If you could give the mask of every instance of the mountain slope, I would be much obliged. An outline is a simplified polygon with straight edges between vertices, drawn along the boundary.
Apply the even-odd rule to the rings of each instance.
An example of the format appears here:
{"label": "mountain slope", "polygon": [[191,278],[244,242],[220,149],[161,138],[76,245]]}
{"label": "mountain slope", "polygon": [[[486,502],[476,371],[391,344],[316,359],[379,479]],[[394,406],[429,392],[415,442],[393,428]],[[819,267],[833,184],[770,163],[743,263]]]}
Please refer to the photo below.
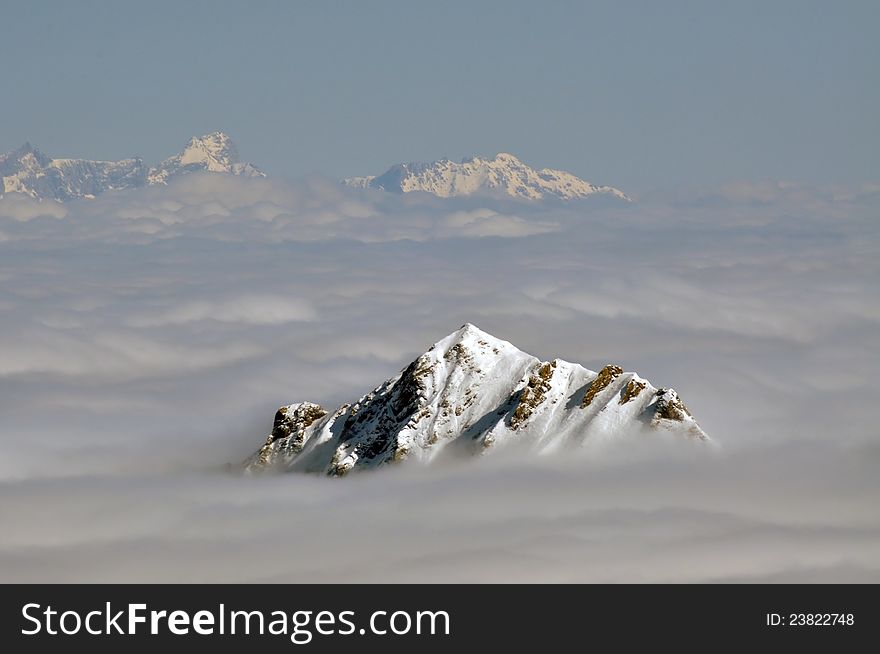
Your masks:
{"label": "mountain slope", "polygon": [[357,188],[372,188],[399,193],[418,191],[428,192],[441,197],[456,197],[489,192],[501,193],[516,198],[534,200],[549,198],[569,200],[600,194],[628,201],[627,196],[617,189],[609,186],[599,186],[583,180],[567,172],[548,168],[537,170],[530,167],[511,154],[499,153],[494,159],[470,158],[458,163],[446,159],[430,163],[404,163],[393,166],[381,176],[349,178],[343,181],[346,185]]}
{"label": "mountain slope", "polygon": [[447,448],[477,454],[514,441],[525,442],[538,449],[597,442],[626,434],[667,432],[695,440],[709,440],[672,389],[657,389],[639,376],[609,365],[597,373],[563,360],[544,362],[468,324],[438,342],[401,372],[356,401],[331,412],[314,403],[306,402],[280,407],[272,431],[262,448],[245,463],[246,470],[279,469],[342,475],[355,468],[365,468],[407,459],[428,461]]}
{"label": "mountain slope", "polygon": [[253,177],[266,176],[253,165],[240,162],[236,147],[228,136],[220,131],[200,137],[194,137],[182,152],[164,161],[156,167],[148,169],[141,159],[135,158],[116,161],[97,161],[81,159],[52,159],[27,143],[18,149],[0,156],[0,193],[24,193],[36,199],[52,199],[60,201],[94,197],[108,191],[138,188],[146,185],[165,184],[175,177],[195,171],[215,172]]}

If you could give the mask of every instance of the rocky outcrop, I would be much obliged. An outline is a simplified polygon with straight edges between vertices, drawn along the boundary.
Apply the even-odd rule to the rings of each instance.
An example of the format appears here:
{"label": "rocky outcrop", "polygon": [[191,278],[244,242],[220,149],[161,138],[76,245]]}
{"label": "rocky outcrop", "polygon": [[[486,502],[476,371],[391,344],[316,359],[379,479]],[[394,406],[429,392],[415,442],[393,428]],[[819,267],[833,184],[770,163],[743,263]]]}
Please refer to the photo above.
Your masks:
{"label": "rocky outcrop", "polygon": [[598,395],[623,373],[622,368],[610,364],[603,367],[594,379],[590,383],[582,401],[582,407],[585,408],[589,406]]}

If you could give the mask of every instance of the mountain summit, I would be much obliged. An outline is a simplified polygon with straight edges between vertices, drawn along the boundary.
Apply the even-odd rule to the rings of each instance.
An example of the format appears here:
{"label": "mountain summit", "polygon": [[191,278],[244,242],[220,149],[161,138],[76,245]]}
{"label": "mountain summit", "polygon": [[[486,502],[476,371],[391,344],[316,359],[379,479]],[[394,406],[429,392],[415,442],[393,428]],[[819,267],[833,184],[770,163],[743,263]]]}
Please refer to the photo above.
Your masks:
{"label": "mountain summit", "polygon": [[148,184],[163,184],[176,176],[190,172],[216,172],[249,177],[265,177],[264,173],[250,163],[241,163],[237,148],[228,135],[220,131],[199,137],[193,137],[182,151],[176,155],[165,160],[149,172]]}
{"label": "mountain summit", "polygon": [[709,440],[673,389],[656,388],[635,373],[626,373],[619,367],[607,364],[599,373],[559,359],[543,362],[467,323],[426,351],[399,373],[351,404],[344,404],[333,412],[308,401],[281,407],[275,415],[273,428],[264,445],[244,465],[249,472],[267,469],[315,472],[338,476],[356,468],[365,468],[406,460],[431,460],[447,447],[474,454],[490,451],[510,443],[521,442],[542,450],[570,444],[577,445],[600,442],[628,434],[645,435],[664,433],[700,441]]}
{"label": "mountain summit", "polygon": [[37,199],[50,199],[65,201],[80,198],[92,198],[106,191],[136,188],[148,185],[166,184],[175,177],[196,171],[215,172],[252,177],[265,175],[253,165],[239,162],[237,149],[228,136],[220,131],[205,136],[192,138],[184,150],[153,168],[148,169],[140,158],[135,158],[113,161],[97,161],[82,159],[52,159],[27,143],[17,149],[0,157],[0,194],[17,192],[26,194]]}
{"label": "mountain summit", "polygon": [[551,198],[566,200],[577,199],[599,194],[623,200],[630,200],[622,191],[609,186],[599,186],[583,180],[568,172],[547,168],[536,170],[525,164],[512,154],[500,153],[492,159],[476,157],[465,159],[458,163],[445,159],[429,163],[403,163],[393,166],[380,176],[356,177],[343,180],[344,185],[359,188],[372,188],[398,193],[417,191],[429,192],[440,197],[455,197],[471,195],[477,193],[497,193],[521,199],[536,200]]}

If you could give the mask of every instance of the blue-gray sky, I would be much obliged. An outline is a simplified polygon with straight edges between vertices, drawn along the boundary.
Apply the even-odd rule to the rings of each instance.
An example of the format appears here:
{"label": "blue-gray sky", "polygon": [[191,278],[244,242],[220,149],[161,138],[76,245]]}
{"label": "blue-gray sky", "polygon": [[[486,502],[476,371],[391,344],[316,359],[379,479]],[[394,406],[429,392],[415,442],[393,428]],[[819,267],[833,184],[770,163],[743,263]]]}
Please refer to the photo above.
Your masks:
{"label": "blue-gray sky", "polygon": [[116,158],[137,154],[153,162],[178,150],[189,136],[221,128],[234,136],[244,157],[276,175],[293,177],[315,172],[335,176],[377,173],[394,162],[512,151],[531,164],[562,167],[591,180],[638,192],[669,185],[712,184],[734,178],[856,182],[880,178],[880,81],[878,77],[880,4],[873,2],[417,2],[3,2],[0,6],[0,60],[4,72],[0,109],[0,152],[29,140],[51,155]]}

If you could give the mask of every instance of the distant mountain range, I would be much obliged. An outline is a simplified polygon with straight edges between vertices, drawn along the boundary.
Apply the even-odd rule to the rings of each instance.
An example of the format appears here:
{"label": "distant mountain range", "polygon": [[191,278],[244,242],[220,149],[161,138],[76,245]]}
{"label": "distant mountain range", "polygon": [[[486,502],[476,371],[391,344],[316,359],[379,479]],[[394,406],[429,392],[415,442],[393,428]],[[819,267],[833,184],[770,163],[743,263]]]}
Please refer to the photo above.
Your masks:
{"label": "distant mountain range", "polygon": [[481,193],[492,193],[528,200],[539,200],[547,198],[570,200],[597,195],[604,195],[626,201],[630,199],[621,191],[609,186],[599,186],[583,180],[568,172],[547,168],[538,170],[530,167],[511,154],[499,152],[493,160],[476,157],[465,159],[459,163],[446,159],[428,163],[403,163],[394,165],[380,176],[355,177],[344,180],[345,185],[358,188],[371,188],[398,193],[421,191],[431,193],[440,197],[458,197]]}
{"label": "distant mountain range", "polygon": [[600,442],[627,436],[650,438],[664,433],[696,441],[709,440],[674,390],[654,387],[646,379],[611,364],[596,372],[563,360],[542,361],[467,323],[410,363],[406,368],[353,403],[329,410],[308,401],[281,407],[275,416],[272,431],[261,448],[244,465],[249,472],[268,470],[316,472],[338,477],[352,470],[408,460],[429,461],[445,450],[467,454],[483,454],[517,441],[538,450]]}
{"label": "distant mountain range", "polygon": [[139,157],[115,161],[97,161],[81,159],[51,158],[27,143],[12,152],[0,156],[0,175],[3,193],[23,193],[37,199],[52,199],[60,201],[94,197],[108,191],[136,188],[167,183],[178,176],[193,172],[213,172],[252,177],[265,177],[264,173],[251,164],[240,162],[238,152],[228,135],[220,131],[198,137],[193,137],[181,152],[149,169]]}
{"label": "distant mountain range", "polygon": [[[0,193],[23,193],[37,199],[69,200],[95,197],[105,192],[165,184],[182,175],[193,172],[212,172],[248,177],[266,177],[254,164],[241,162],[235,145],[226,133],[214,132],[200,137],[193,137],[181,152],[150,168],[140,158],[106,161],[49,157],[28,143],[0,157]],[[555,199],[572,200],[594,196],[602,196],[625,201],[630,199],[615,187],[595,185],[564,171],[546,168],[540,170],[529,167],[512,154],[500,153],[493,159],[473,157],[458,163],[446,159],[430,163],[398,163],[380,176],[346,178],[342,183],[349,187],[377,189],[395,193],[426,192],[445,198],[481,194],[529,200]]]}

